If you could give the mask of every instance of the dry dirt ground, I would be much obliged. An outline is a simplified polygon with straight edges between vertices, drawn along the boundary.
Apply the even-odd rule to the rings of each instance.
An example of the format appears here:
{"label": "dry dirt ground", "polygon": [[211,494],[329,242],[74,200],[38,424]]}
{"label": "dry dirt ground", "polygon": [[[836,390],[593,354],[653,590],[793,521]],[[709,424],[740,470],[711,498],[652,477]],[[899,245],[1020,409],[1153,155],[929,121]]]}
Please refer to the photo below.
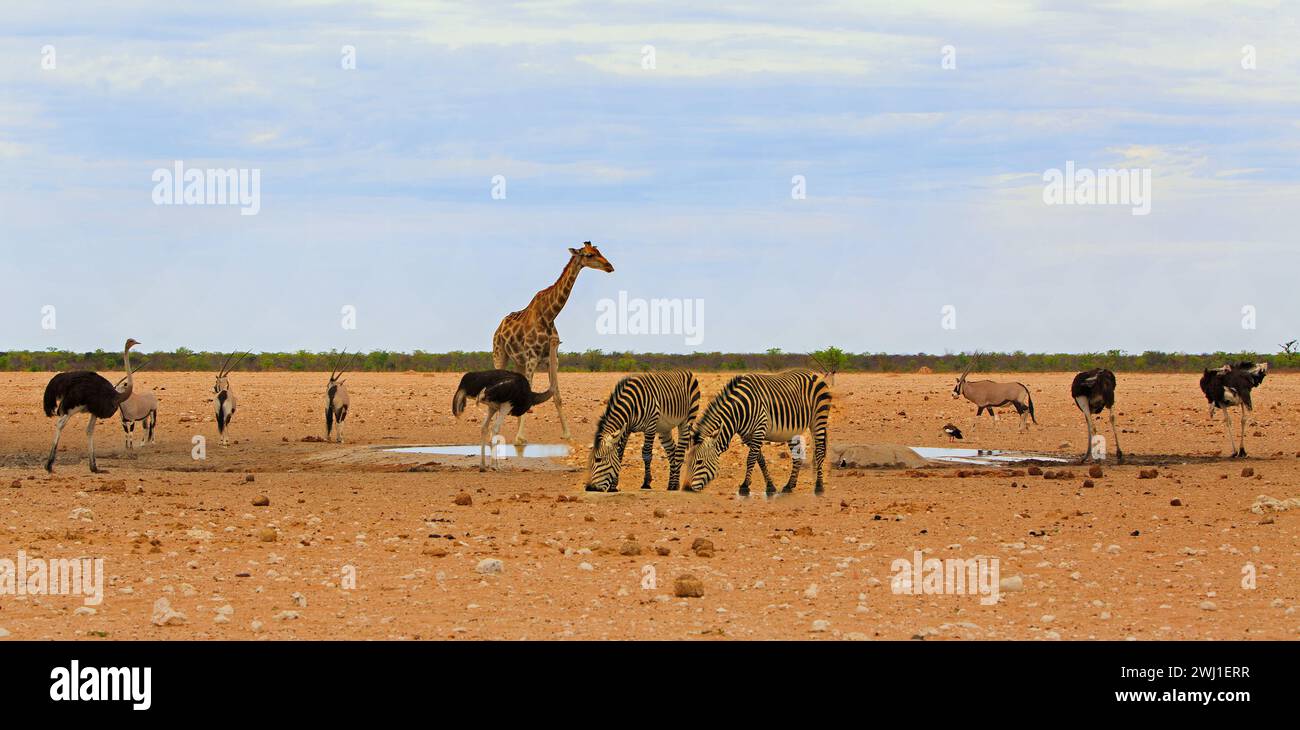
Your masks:
{"label": "dry dirt ground", "polygon": [[[39,412],[47,373],[0,373],[0,559],[102,557],[106,576],[103,603],[87,608],[78,596],[0,595],[0,635],[12,639],[708,639],[1292,639],[1300,637],[1300,510],[1252,512],[1257,496],[1300,497],[1300,375],[1274,374],[1257,391],[1245,462],[1218,458],[1225,449],[1222,422],[1210,422],[1194,375],[1119,375],[1121,443],[1136,464],[1112,463],[1086,488],[1087,466],[1062,479],[971,467],[833,469],[824,498],[811,495],[811,474],[804,472],[797,494],[773,500],[735,497],[744,452],[733,445],[719,478],[702,495],[665,491],[666,465],[656,454],[654,491],[640,491],[639,436],[628,450],[622,493],[583,493],[581,472],[595,421],[617,375],[564,373],[561,382],[577,453],[549,467],[490,472],[385,456],[373,446],[477,442],[478,422],[450,417],[455,374],[356,374],[350,377],[353,406],[344,445],[303,440],[323,435],[324,374],[233,374],[239,404],[230,448],[217,447],[209,373],[145,373],[138,380],[161,397],[157,443],[127,455],[118,423],[102,422],[97,430],[101,475],[87,473],[83,415],[68,425],[53,476],[39,468],[54,425]],[[832,442],[947,446],[941,427],[950,420],[968,432],[967,445],[1078,456],[1083,449],[1083,420],[1068,397],[1070,374],[1019,375],[1034,391],[1040,424],[1022,435],[1013,416],[971,427],[974,408],[950,398],[951,375],[840,375],[831,427]],[[919,550],[933,558],[998,558],[1001,578],[1023,586],[984,606],[977,595],[897,595],[891,589],[891,565]],[[560,441],[554,406],[547,402],[531,417],[529,434],[537,444]],[[674,579],[689,572],[701,581],[703,597],[675,598]],[[153,605],[162,597],[183,617],[155,626]],[[781,483],[791,464],[771,445],[765,449]],[[206,459],[192,459],[194,435],[207,437]],[[699,537],[714,543],[709,558],[690,549]],[[500,573],[478,573],[481,560],[500,559]],[[707,398],[726,376],[701,376]],[[1139,479],[1139,470],[1155,466],[1159,476]]]}

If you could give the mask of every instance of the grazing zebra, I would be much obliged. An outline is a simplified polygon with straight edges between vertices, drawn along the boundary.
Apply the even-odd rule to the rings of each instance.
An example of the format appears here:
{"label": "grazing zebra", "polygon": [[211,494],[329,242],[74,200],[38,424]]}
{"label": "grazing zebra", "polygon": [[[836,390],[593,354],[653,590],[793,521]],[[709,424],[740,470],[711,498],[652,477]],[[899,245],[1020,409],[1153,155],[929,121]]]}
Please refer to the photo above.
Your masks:
{"label": "grazing zebra", "polygon": [[832,397],[825,379],[812,371],[799,369],[776,374],[749,374],[733,377],[720,391],[691,430],[689,451],[686,461],[693,467],[686,491],[700,491],[716,476],[721,453],[727,450],[733,437],[738,436],[749,449],[744,479],[738,490],[741,497],[749,494],[750,477],[755,463],[759,465],[766,483],[766,493],[770,496],[776,492],[761,451],[763,442],[788,443],[794,466],[783,493],[793,492],[804,457],[803,432],[811,431],[814,442],[814,460],[816,471],[815,494],[823,494],[823,469],[827,448],[828,420]]}
{"label": "grazing zebra", "polygon": [[[644,434],[642,457],[645,468],[642,489],[651,489],[651,463],[654,443],[657,435],[669,460],[670,470],[667,490],[678,490],[681,465],[691,427],[698,416],[700,397],[699,382],[692,372],[681,370],[660,373],[647,373],[625,377],[616,384],[609,397],[607,406],[597,425],[588,467],[587,491],[617,491],[623,455],[630,436],[637,431]],[[673,440],[673,428],[679,433]]]}

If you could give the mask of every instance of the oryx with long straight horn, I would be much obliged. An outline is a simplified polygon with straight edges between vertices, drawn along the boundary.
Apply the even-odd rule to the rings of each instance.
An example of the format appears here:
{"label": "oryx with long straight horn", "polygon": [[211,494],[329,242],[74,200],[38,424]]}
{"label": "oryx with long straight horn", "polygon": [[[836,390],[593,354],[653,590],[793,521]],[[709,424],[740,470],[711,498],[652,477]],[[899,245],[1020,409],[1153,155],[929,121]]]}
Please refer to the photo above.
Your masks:
{"label": "oryx with long straight horn", "polygon": [[1032,396],[1028,388],[1020,383],[1001,383],[987,380],[979,381],[968,381],[967,376],[975,364],[971,363],[962,373],[958,379],[952,392],[952,397],[956,399],[964,396],[977,406],[976,419],[986,410],[997,421],[995,408],[1010,405],[1014,406],[1021,419],[1020,431],[1024,431],[1028,428],[1027,416],[1037,425]]}
{"label": "oryx with long straight horn", "polygon": [[216,411],[216,416],[221,446],[229,446],[229,440],[226,434],[236,409],[235,398],[228,379],[229,372],[243,360],[252,351],[247,351],[231,362],[234,352],[228,355],[215,379],[214,388]]}
{"label": "oryx with long straight horn", "polygon": [[350,400],[349,394],[342,376],[355,359],[358,353],[354,353],[352,357],[344,364],[343,368],[336,371],[339,362],[346,353],[345,349],[335,360],[331,367],[331,375],[327,385],[327,402],[325,414],[326,432],[326,441],[329,441],[337,423],[337,443],[343,443],[343,426],[349,410]]}
{"label": "oryx with long straight horn", "polygon": [[[154,434],[157,418],[158,399],[153,392],[133,389],[125,401],[120,404],[119,411],[125,439],[125,446],[127,450],[134,448],[134,430],[136,422],[141,422],[142,429],[145,433],[145,443],[150,444],[154,443]],[[114,386],[119,394],[126,392],[127,377],[123,376]],[[147,361],[132,369],[133,375],[146,367]]]}

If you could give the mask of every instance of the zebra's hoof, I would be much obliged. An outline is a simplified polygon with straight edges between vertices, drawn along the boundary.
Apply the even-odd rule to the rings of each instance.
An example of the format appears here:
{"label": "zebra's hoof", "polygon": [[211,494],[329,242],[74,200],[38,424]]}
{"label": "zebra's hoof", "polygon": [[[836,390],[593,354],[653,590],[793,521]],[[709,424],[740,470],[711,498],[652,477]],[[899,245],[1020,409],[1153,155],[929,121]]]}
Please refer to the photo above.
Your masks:
{"label": "zebra's hoof", "polygon": [[747,487],[742,487],[737,490],[737,495],[741,497],[750,497],[750,489]]}
{"label": "zebra's hoof", "polygon": [[823,496],[825,491],[822,486],[815,487],[813,492],[815,496]]}
{"label": "zebra's hoof", "polygon": [[1244,458],[1247,456],[1247,451],[1243,448],[1239,450],[1238,455],[1239,457]]}

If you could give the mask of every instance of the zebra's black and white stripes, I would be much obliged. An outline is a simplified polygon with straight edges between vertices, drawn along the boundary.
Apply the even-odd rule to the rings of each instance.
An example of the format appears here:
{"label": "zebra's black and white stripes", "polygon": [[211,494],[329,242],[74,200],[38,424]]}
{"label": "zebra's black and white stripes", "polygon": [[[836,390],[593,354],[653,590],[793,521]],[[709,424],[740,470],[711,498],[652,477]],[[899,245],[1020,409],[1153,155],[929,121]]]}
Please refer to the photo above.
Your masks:
{"label": "zebra's black and white stripes", "polygon": [[691,430],[691,439],[687,459],[692,471],[686,488],[690,491],[699,491],[716,476],[721,453],[727,450],[733,437],[737,436],[749,450],[744,479],[739,489],[740,495],[748,495],[752,468],[757,462],[764,477],[768,495],[776,491],[761,451],[763,442],[788,443],[791,449],[793,470],[782,492],[792,493],[805,455],[799,437],[810,430],[813,440],[816,476],[815,493],[823,493],[823,469],[827,448],[828,422],[832,398],[829,387],[824,378],[810,370],[792,370],[777,374],[749,374],[737,376],[726,383]]}
{"label": "zebra's black and white stripes", "polygon": [[[660,439],[670,465],[668,490],[678,490],[681,465],[690,430],[699,413],[700,389],[698,381],[692,372],[679,370],[660,373],[650,373],[628,376],[618,382],[611,393],[606,408],[597,425],[588,468],[587,491],[617,491],[622,459],[628,440],[633,433],[644,433],[642,457],[645,467],[642,489],[649,489],[651,484],[651,460],[656,436]],[[677,428],[677,438],[673,436],[673,428]]]}

